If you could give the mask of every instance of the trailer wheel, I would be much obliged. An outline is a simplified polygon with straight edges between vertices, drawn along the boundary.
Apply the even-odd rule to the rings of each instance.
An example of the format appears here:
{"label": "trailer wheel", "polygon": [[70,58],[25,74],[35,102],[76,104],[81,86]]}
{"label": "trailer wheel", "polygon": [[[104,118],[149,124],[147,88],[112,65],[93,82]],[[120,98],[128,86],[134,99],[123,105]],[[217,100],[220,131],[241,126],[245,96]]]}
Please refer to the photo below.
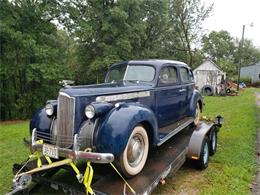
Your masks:
{"label": "trailer wheel", "polygon": [[209,153],[210,156],[212,156],[216,153],[217,149],[217,133],[215,129],[215,128],[211,130],[210,137]]}
{"label": "trailer wheel", "polygon": [[195,168],[202,170],[207,168],[208,167],[209,157],[209,142],[207,137],[205,137],[202,143],[201,149],[200,156],[198,160],[195,160],[193,161]]}
{"label": "trailer wheel", "polygon": [[122,173],[128,178],[138,174],[143,168],[146,162],[148,154],[149,146],[149,142],[147,133],[145,129],[141,126],[136,126],[130,136],[128,140],[128,142],[124,150],[124,152],[120,155],[119,160],[119,166],[121,170]]}

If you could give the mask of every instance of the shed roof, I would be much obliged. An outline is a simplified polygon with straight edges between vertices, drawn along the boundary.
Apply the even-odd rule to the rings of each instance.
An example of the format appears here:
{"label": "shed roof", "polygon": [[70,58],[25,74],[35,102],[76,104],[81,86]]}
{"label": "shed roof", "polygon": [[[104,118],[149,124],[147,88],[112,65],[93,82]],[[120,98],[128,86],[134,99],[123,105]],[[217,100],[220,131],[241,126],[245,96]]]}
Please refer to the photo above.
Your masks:
{"label": "shed roof", "polygon": [[203,70],[204,68],[202,67],[206,65],[205,64],[208,62],[218,70],[224,74],[224,70],[223,72],[220,67],[210,59],[208,59],[203,62],[203,63],[193,70],[194,72],[198,70]]}

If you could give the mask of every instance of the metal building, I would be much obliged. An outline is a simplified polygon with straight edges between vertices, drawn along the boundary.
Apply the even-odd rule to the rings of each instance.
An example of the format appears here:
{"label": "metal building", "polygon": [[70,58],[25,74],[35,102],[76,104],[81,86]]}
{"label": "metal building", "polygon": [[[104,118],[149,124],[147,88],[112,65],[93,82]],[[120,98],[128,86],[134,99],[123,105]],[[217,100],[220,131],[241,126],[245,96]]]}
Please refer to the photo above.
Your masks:
{"label": "metal building", "polygon": [[260,82],[260,62],[244,67],[241,67],[240,71],[240,75],[241,79],[246,78],[250,79],[252,84],[253,83]]}

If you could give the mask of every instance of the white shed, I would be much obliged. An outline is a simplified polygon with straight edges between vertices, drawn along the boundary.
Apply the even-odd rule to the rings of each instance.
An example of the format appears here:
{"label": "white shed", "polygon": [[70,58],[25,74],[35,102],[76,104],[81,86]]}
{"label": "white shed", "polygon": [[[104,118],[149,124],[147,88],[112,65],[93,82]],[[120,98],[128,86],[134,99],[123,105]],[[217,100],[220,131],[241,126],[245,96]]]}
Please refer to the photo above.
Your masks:
{"label": "white shed", "polygon": [[248,78],[252,81],[250,82],[253,83],[260,82],[260,62],[258,62],[258,63],[250,65],[245,67],[241,67],[240,72],[240,77],[243,78]]}
{"label": "white shed", "polygon": [[208,60],[205,61],[199,66],[195,69],[193,70],[195,82],[196,87],[202,92],[208,95],[212,95],[220,92],[221,88],[219,87],[222,81],[226,79],[226,73],[221,70],[214,62],[208,59]]}

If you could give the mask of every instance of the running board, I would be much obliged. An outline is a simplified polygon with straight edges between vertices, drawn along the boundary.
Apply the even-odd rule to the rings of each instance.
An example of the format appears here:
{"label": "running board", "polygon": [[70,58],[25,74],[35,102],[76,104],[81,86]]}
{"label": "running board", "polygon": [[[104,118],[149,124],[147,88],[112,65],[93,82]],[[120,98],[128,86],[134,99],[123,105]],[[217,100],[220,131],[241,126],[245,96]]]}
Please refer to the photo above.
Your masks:
{"label": "running board", "polygon": [[172,137],[185,128],[189,125],[195,121],[193,120],[195,119],[191,118],[185,122],[184,123],[177,127],[172,131],[162,138],[158,144],[157,142],[157,146],[160,146]]}

